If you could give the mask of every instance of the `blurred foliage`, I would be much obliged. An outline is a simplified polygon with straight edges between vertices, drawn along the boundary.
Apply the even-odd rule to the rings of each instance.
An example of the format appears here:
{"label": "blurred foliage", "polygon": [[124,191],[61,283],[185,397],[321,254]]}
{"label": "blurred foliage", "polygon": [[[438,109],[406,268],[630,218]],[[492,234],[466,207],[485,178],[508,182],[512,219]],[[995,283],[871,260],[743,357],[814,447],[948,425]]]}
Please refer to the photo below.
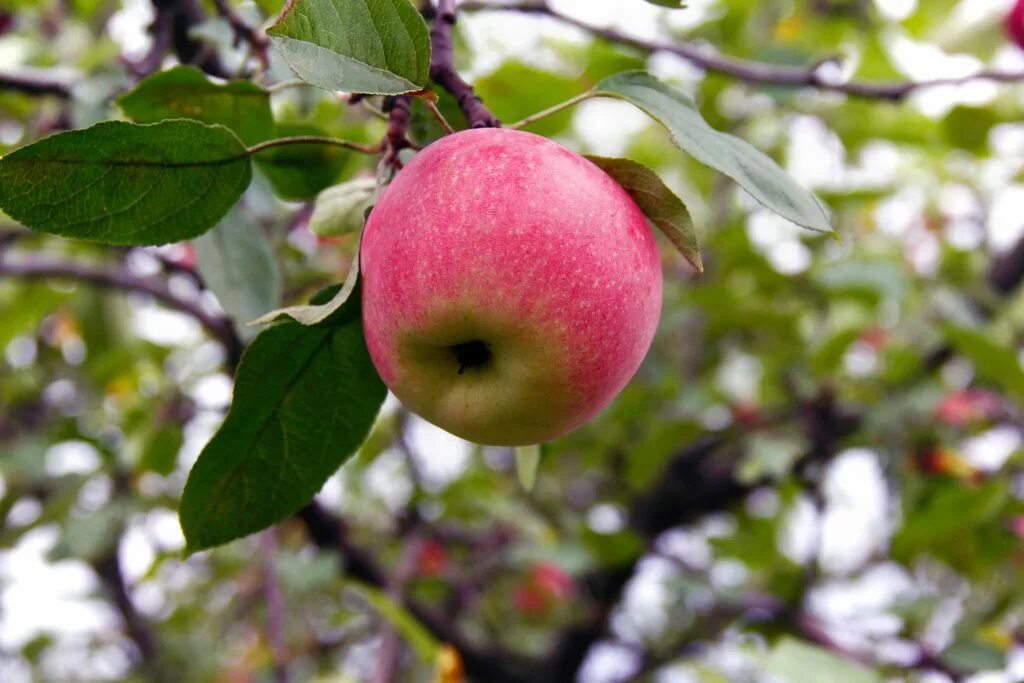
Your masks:
{"label": "blurred foliage", "polygon": [[[1024,185],[1024,87],[1018,84],[936,91],[894,102],[747,84],[630,48],[560,33],[515,52],[486,39],[485,12],[460,20],[459,67],[471,66],[483,101],[508,123],[573,96],[618,71],[645,66],[691,93],[708,121],[749,141],[786,166],[828,204],[842,241],[806,232],[768,214],[729,181],[677,151],[657,123],[589,103],[531,126],[582,152],[622,154],[653,168],[687,202],[700,238],[705,271],[700,277],[664,242],[665,305],[656,342],[639,374],[609,409],[578,432],[544,447],[533,490],[521,490],[513,453],[446,440],[389,403],[364,447],[322,490],[320,503],[343,519],[348,538],[403,584],[368,589],[342,572],[336,554],[315,547],[300,519],[281,524],[272,561],[285,606],[284,637],[293,681],[371,681],[383,634],[395,632],[405,648],[396,681],[460,680],[458,664],[390,591],[399,590],[435,618],[447,618],[481,652],[542,657],[566,630],[606,608],[589,577],[642,563],[602,639],[641,654],[633,678],[613,678],[595,664],[581,681],[756,681],[770,673],[791,681],[854,683],[1001,669],[1024,656],[1024,455],[1021,450],[1024,306],[1018,292],[994,289],[988,279],[1019,236]],[[175,513],[188,468],[226,412],[230,384],[223,351],[193,320],[138,293],[111,292],[78,282],[17,279],[0,277],[0,680],[264,681],[273,679],[262,539],[250,538],[186,559]],[[903,80],[897,45],[910,40],[930,59],[962,58],[1022,65],[1021,52],[1004,40],[997,17],[957,22],[970,0],[927,0],[894,17],[867,0],[715,0],[664,12],[663,29],[737,57],[799,66],[841,56],[856,80]],[[75,69],[73,98],[0,90],[0,153],[64,128],[125,116],[114,101],[138,84],[123,60],[139,60],[141,2],[14,0],[0,9],[15,19],[0,37],[0,65]],[[315,195],[333,184],[374,175],[376,158],[313,145],[264,151],[234,227],[252,230],[255,254],[271,255],[286,305],[344,277],[355,249],[352,235],[317,237],[306,228]],[[168,278],[172,291],[218,310],[190,275],[200,244],[124,250],[25,234],[0,214],[0,259],[42,258]],[[710,438],[719,446],[683,493],[697,495],[720,471],[743,492],[650,539],[629,523],[638,500],[666,480],[668,464]],[[279,134],[325,134],[373,144],[384,134],[380,97],[350,105],[333,93],[298,85],[271,90],[271,109]],[[808,411],[822,395],[856,418],[853,428],[825,444]],[[241,72],[248,53],[221,18],[199,27],[228,37],[216,47],[225,65]],[[425,144],[443,132],[419,101],[413,104],[410,138]],[[43,591],[70,616],[33,614],[17,599]],[[237,7],[253,23],[270,21],[282,3],[262,1]],[[123,583],[152,642],[149,653],[117,593]],[[292,78],[273,54],[263,87]],[[457,128],[465,123],[450,95],[438,107]],[[203,252],[215,265],[240,256]],[[223,294],[223,307],[252,310]]]}

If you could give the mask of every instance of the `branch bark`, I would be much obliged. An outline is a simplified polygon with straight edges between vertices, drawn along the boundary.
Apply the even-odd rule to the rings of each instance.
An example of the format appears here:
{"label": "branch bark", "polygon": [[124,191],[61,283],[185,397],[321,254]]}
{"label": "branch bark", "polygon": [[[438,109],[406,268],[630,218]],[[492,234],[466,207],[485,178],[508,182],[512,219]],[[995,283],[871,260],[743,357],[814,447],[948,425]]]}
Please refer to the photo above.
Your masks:
{"label": "branch bark", "polygon": [[225,351],[227,365],[233,369],[239,362],[244,346],[234,329],[233,323],[229,318],[208,313],[196,302],[180,298],[171,292],[166,283],[160,279],[139,277],[121,270],[108,270],[72,263],[31,260],[16,262],[0,261],[0,277],[18,277],[26,279],[44,279],[73,280],[99,287],[142,293],[150,296],[168,307],[191,316],[210,334],[221,343]]}
{"label": "branch bark", "polygon": [[62,98],[69,98],[71,95],[74,79],[50,70],[25,68],[11,71],[0,71],[0,90],[8,90],[17,91],[32,95],[52,95]]}
{"label": "branch bark", "polygon": [[1024,81],[1024,71],[984,70],[962,77],[947,77],[923,81],[896,81],[882,82],[833,80],[825,76],[822,67],[831,60],[820,61],[806,66],[792,67],[738,58],[722,54],[712,49],[690,43],[647,40],[626,34],[613,28],[594,26],[550,7],[545,1],[528,0],[503,4],[475,1],[462,3],[462,9],[469,11],[502,10],[544,15],[574,26],[610,42],[650,52],[665,52],[673,54],[707,71],[732,77],[752,84],[788,87],[806,87],[825,92],[833,92],[861,98],[900,101],[919,90],[947,85],[959,85],[975,81],[987,81],[1013,83]]}
{"label": "branch bark", "polygon": [[499,127],[501,122],[483,103],[470,84],[461,77],[454,67],[452,32],[456,19],[455,0],[439,0],[438,6],[431,31],[432,53],[431,57],[430,78],[447,91],[454,96],[465,117],[470,128]]}

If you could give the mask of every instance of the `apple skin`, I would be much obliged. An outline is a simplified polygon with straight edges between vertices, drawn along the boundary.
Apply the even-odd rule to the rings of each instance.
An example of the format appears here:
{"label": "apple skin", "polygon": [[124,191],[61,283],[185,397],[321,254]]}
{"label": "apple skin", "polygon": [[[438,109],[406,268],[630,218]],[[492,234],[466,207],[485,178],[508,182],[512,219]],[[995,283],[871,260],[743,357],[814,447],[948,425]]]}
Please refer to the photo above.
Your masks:
{"label": "apple skin", "polygon": [[1024,0],[1017,0],[1014,6],[1005,18],[1005,24],[1008,35],[1021,49],[1024,49]]}
{"label": "apple skin", "polygon": [[369,353],[385,384],[408,409],[449,432],[475,443],[506,446],[542,443],[574,430],[608,405],[634,375],[651,344],[662,306],[662,277],[658,249],[642,211],[620,185],[585,158],[544,137],[524,132],[490,128],[467,130],[441,138],[415,156],[380,197],[369,218],[361,243],[362,312]]}

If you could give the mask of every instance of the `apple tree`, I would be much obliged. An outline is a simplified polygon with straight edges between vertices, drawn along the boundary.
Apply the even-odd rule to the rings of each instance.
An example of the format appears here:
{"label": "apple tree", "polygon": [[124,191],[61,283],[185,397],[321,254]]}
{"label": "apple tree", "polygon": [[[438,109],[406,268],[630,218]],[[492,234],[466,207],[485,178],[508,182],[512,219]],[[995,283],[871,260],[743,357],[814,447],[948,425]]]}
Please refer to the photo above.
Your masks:
{"label": "apple tree", "polygon": [[1024,681],[1024,496],[1020,280],[1024,279],[1024,1],[737,0],[288,0],[16,0],[0,12],[0,680],[569,682],[684,681]]}

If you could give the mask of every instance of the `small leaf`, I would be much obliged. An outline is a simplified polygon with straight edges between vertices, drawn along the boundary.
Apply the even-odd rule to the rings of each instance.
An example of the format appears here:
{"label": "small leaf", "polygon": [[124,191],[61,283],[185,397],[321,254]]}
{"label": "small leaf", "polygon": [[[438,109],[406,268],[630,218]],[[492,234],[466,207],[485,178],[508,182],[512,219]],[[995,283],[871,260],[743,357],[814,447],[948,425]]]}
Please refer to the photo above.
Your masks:
{"label": "small leaf", "polygon": [[648,3],[673,9],[680,9],[685,8],[684,0],[646,0]]}
{"label": "small leaf", "polygon": [[182,497],[179,514],[189,553],[221,544],[268,527],[293,514],[311,499],[330,475],[352,455],[367,436],[387,392],[371,362],[362,331],[358,296],[352,297],[330,326],[306,327],[293,322],[282,323],[260,333],[243,356],[236,380],[232,406],[222,426],[203,450],[191,472]]}
{"label": "small leaf", "polygon": [[359,244],[355,247],[357,256],[353,261],[349,271],[343,284],[330,299],[321,304],[316,297],[310,304],[283,308],[268,313],[252,321],[250,325],[257,325],[266,324],[286,318],[290,318],[294,321],[306,326],[317,325],[331,321],[335,315],[341,315],[343,307],[356,289],[359,276]]}
{"label": "small leaf", "polygon": [[[299,144],[275,147],[256,153],[254,159],[259,170],[268,178],[276,194],[283,199],[294,201],[311,199],[324,189],[334,184],[344,168],[349,156],[348,152],[337,146],[320,144]],[[323,136],[324,131],[314,126],[299,124],[281,124],[276,131],[276,137],[302,136],[306,135]]]}
{"label": "small leaf", "polygon": [[526,491],[532,491],[535,484],[537,473],[541,455],[541,445],[531,445],[527,446],[515,447],[515,453],[518,479],[521,485]]}
{"label": "small leaf", "polygon": [[628,71],[606,78],[596,86],[595,94],[623,99],[639,107],[666,127],[677,144],[699,161],[730,176],[766,208],[806,228],[822,232],[832,232],[829,215],[818,199],[794,180],[769,157],[740,138],[713,129],[703,118],[695,103],[688,97],[664,84],[648,73],[640,71]]}
{"label": "small leaf", "polygon": [[229,129],[187,120],[174,120],[148,125],[112,121],[54,135],[20,149],[0,159],[0,208],[13,218],[38,231],[69,237],[115,244],[157,245],[195,237],[210,228],[237,202],[251,180],[251,166],[244,145]]}
{"label": "small leaf", "polygon": [[184,118],[197,120],[209,124],[221,124],[235,132],[246,144],[251,145],[270,139],[274,134],[274,122],[271,110],[269,92],[248,81],[232,81],[222,84],[213,83],[195,66],[179,66],[148,77],[118,100],[118,104],[128,117],[138,123],[152,123],[167,119]]}
{"label": "small leaf", "polygon": [[1007,345],[1001,344],[979,330],[962,327],[947,326],[944,331],[948,341],[973,364],[980,378],[997,386],[1003,387],[1018,400],[1024,400],[1024,370],[1015,351]]}
{"label": "small leaf", "polygon": [[236,207],[211,230],[194,241],[198,270],[207,288],[216,296],[222,307],[242,328],[238,331],[248,340],[257,333],[244,323],[280,305],[282,285],[280,269],[266,234],[259,225],[250,220],[240,207]]}
{"label": "small leaf", "polygon": [[634,200],[651,222],[660,229],[693,267],[699,272],[704,272],[696,234],[691,217],[685,205],[661,180],[655,172],[640,163],[627,159],[603,157],[589,155],[585,157],[618,182]]}
{"label": "small leaf", "polygon": [[366,212],[372,205],[377,184],[374,178],[360,177],[325,189],[317,196],[313,212],[309,221],[309,228],[314,234],[325,237],[342,235],[356,232],[362,228]]}
{"label": "small leaf", "polygon": [[409,0],[289,0],[277,24],[267,31],[275,47],[299,78],[324,89],[374,94],[400,94],[422,90],[427,83],[430,60],[430,40],[428,28],[419,12]]}

